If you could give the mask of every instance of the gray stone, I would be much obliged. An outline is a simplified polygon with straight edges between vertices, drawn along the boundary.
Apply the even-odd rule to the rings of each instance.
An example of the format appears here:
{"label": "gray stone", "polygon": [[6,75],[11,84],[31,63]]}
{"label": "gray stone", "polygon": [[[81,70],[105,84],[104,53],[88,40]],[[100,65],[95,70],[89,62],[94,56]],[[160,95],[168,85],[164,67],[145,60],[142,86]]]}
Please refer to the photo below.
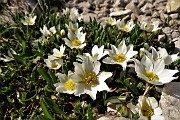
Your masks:
{"label": "gray stone", "polygon": [[176,38],[180,36],[180,33],[175,31],[173,31],[172,34],[172,38]]}
{"label": "gray stone", "polygon": [[146,0],[141,0],[138,5],[137,7],[140,8],[146,4]]}
{"label": "gray stone", "polygon": [[140,15],[138,18],[138,20],[139,22],[146,21],[146,22],[151,21],[151,17],[150,16]]}
{"label": "gray stone", "polygon": [[147,9],[148,11],[152,10],[153,6],[151,3],[146,3],[141,9],[142,12],[145,13],[146,13]]}
{"label": "gray stone", "polygon": [[169,13],[174,12],[179,12],[180,14],[180,0],[168,0],[166,7],[166,11]]}
{"label": "gray stone", "polygon": [[178,13],[173,13],[175,14],[170,14],[170,17],[173,19],[178,19],[179,15]]}
{"label": "gray stone", "polygon": [[131,14],[133,12],[129,9],[125,9],[127,10],[122,10],[110,13],[110,16],[113,16],[111,17],[115,16],[119,16]]}
{"label": "gray stone", "polygon": [[136,13],[134,14],[138,16],[141,12],[141,10],[132,2],[128,3],[130,4],[126,4],[128,5],[124,8],[129,9],[133,12],[134,13]]}
{"label": "gray stone", "polygon": [[171,33],[173,31],[172,28],[168,27],[166,27],[162,29],[163,32],[167,34]]}
{"label": "gray stone", "polygon": [[154,12],[152,15],[152,17],[156,18],[160,17],[160,16],[159,12]]}
{"label": "gray stone", "polygon": [[165,120],[180,120],[180,89],[179,85],[180,87],[180,82],[172,82],[168,84],[167,84],[164,86],[160,101],[160,105],[162,109],[163,113],[163,115],[165,118]]}
{"label": "gray stone", "polygon": [[164,22],[168,21],[166,20],[170,18],[169,17],[167,14],[161,13],[160,14],[160,19]]}

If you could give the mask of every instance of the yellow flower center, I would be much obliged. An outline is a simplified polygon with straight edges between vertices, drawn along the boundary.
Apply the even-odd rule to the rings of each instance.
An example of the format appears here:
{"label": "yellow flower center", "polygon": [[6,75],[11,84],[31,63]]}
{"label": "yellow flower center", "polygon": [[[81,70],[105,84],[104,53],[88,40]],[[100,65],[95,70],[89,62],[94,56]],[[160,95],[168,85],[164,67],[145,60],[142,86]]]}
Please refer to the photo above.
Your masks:
{"label": "yellow flower center", "polygon": [[144,28],[147,30],[151,29],[150,28],[150,25],[148,25]]}
{"label": "yellow flower center", "polygon": [[80,46],[81,45],[81,41],[77,39],[73,40],[72,41],[72,46]]}
{"label": "yellow flower center", "polygon": [[71,91],[75,90],[75,82],[73,80],[69,79],[65,84],[65,89],[69,91]]}
{"label": "yellow flower center", "polygon": [[146,102],[142,104],[141,111],[143,116],[150,117],[153,115],[154,115],[154,109],[153,111],[152,107],[150,107]]}
{"label": "yellow flower center", "polygon": [[78,28],[72,27],[71,30],[74,34],[75,32],[77,29]]}
{"label": "yellow flower center", "polygon": [[125,55],[121,53],[122,54],[118,54],[114,55],[113,60],[116,62],[122,63],[123,62],[126,60],[126,56]]}
{"label": "yellow flower center", "polygon": [[143,74],[148,78],[149,78],[149,81],[154,81],[159,80],[159,78],[155,73],[148,71]]}
{"label": "yellow flower center", "polygon": [[124,26],[123,29],[126,33],[127,32],[129,31],[129,28],[126,26]]}
{"label": "yellow flower center", "polygon": [[162,57],[158,57],[160,58],[154,58],[154,62],[155,61],[162,59]]}
{"label": "yellow flower center", "polygon": [[33,24],[33,20],[29,20],[28,23],[28,25],[32,25]]}
{"label": "yellow flower center", "polygon": [[54,68],[56,68],[58,65],[59,64],[53,63],[52,63],[51,67]]}
{"label": "yellow flower center", "polygon": [[85,73],[82,78],[82,82],[86,85],[84,86],[92,87],[90,86],[95,86],[98,82],[96,74],[93,72],[87,72],[89,73]]}

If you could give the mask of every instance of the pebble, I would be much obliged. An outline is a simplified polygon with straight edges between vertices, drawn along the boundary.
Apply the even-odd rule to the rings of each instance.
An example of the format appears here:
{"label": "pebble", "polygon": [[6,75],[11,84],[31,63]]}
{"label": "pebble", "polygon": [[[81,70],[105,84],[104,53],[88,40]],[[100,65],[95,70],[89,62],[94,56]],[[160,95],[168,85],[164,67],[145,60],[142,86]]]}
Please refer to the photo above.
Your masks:
{"label": "pebble", "polygon": [[175,14],[170,14],[170,17],[173,19],[178,19],[179,15],[178,13],[173,13]]}
{"label": "pebble", "polygon": [[131,14],[133,12],[129,9],[125,9],[127,10],[122,10],[110,13],[110,16],[113,16],[111,17],[115,16],[119,16]]}

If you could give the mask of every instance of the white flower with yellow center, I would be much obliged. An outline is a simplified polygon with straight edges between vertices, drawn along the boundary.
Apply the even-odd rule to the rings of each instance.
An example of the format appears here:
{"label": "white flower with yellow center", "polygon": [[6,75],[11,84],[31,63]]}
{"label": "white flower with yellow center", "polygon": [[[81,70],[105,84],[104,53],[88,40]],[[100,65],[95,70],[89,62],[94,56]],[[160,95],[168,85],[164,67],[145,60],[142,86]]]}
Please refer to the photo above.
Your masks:
{"label": "white flower with yellow center", "polygon": [[123,31],[128,32],[129,32],[134,28],[135,24],[134,25],[133,21],[130,21],[126,23],[125,24],[124,20],[117,20],[116,24],[117,28]]}
{"label": "white flower with yellow center", "polygon": [[74,33],[78,30],[80,33],[83,28],[83,27],[78,28],[78,23],[73,24],[72,22],[69,22],[69,25],[65,24],[68,29],[68,31],[72,31]]}
{"label": "white flower with yellow center", "polygon": [[141,29],[146,31],[149,32],[154,32],[162,28],[158,27],[159,26],[159,22],[157,21],[151,22],[153,23],[148,23],[143,21],[140,26]]}
{"label": "white flower with yellow center", "polygon": [[44,25],[42,30],[40,27],[40,31],[43,35],[44,36],[49,37],[47,36],[51,36],[51,35],[56,33],[56,31],[55,26],[52,27],[48,30],[46,26]]}
{"label": "white flower with yellow center", "polygon": [[71,31],[68,32],[68,38],[70,39],[64,38],[62,39],[64,40],[66,45],[72,49],[74,48],[79,49],[81,49],[85,47],[86,45],[87,44],[83,42],[85,42],[85,37],[86,33],[83,33],[78,30],[77,29],[75,33],[74,33]]}
{"label": "white flower with yellow center", "polygon": [[126,71],[127,62],[132,61],[132,59],[131,58],[138,53],[137,51],[133,51],[133,45],[131,44],[128,46],[126,46],[125,41],[124,39],[118,46],[118,48],[115,47],[117,46],[111,45],[111,50],[108,50],[109,54],[109,57],[108,57],[104,59],[103,60],[104,63],[109,64],[118,64],[122,66],[124,71],[125,69]]}
{"label": "white flower with yellow center", "polygon": [[66,93],[71,94],[80,92],[79,91],[79,87],[77,86],[79,86],[77,82],[72,78],[73,74],[71,71],[68,71],[68,75],[60,73],[58,73],[56,74],[60,82],[59,82],[53,85],[56,87],[56,91],[62,93]]}
{"label": "white flower with yellow center", "polygon": [[104,45],[99,48],[97,47],[99,46],[95,45],[94,46],[92,49],[91,54],[87,53],[85,53],[82,55],[77,55],[78,59],[77,60],[81,62],[87,58],[88,56],[92,62],[100,60],[101,58],[108,54],[108,51],[104,51]]}
{"label": "white flower with yellow center", "polygon": [[170,55],[168,54],[165,48],[159,48],[159,51],[158,51],[153,47],[151,47],[152,53],[151,53],[148,51],[146,51],[146,55],[153,61],[165,60],[164,61],[165,65],[168,65],[177,60],[180,58],[178,55],[179,54],[174,54]]}
{"label": "white flower with yellow center", "polygon": [[141,61],[142,62],[138,61],[140,60],[134,59],[135,65],[135,70],[137,74],[138,77],[144,80],[149,83],[156,85],[160,85],[171,82],[173,80],[179,78],[177,77],[173,77],[174,74],[178,72],[178,70],[173,70],[165,69],[165,65],[163,60],[159,61],[152,61],[151,59],[144,55],[144,56]]}
{"label": "white flower with yellow center", "polygon": [[138,120],[150,120],[148,119],[153,120],[165,120],[162,114],[162,110],[161,109],[158,105],[158,103],[154,97],[151,97],[139,96],[138,103],[136,106],[131,103],[127,104],[127,107],[130,108],[130,109],[134,114],[139,113],[139,117],[140,116]]}
{"label": "white flower with yellow center", "polygon": [[56,70],[60,68],[63,64],[63,59],[52,59],[52,58],[50,55],[47,60],[46,58],[44,61],[49,69],[53,69]]}
{"label": "white flower with yellow center", "polygon": [[29,14],[29,16],[25,16],[25,20],[22,20],[22,23],[25,25],[34,25],[35,23],[35,19],[36,21],[37,16],[33,16],[32,14]]}
{"label": "white flower with yellow center", "polygon": [[62,14],[65,15],[69,15],[70,13],[70,9],[68,8],[65,9],[64,8]]}
{"label": "white flower with yellow center", "polygon": [[53,49],[53,55],[51,57],[55,59],[62,59],[63,55],[64,57],[64,52],[66,47],[62,45],[60,46],[60,50],[59,50],[56,48]]}
{"label": "white flower with yellow center", "polygon": [[96,98],[97,91],[109,90],[109,88],[105,82],[106,79],[112,76],[112,73],[110,72],[100,72],[100,62],[91,62],[89,58],[88,56],[83,62],[82,64],[75,62],[74,61],[75,71],[73,78],[75,80],[82,85],[78,87],[81,91],[80,90],[78,94],[74,94],[78,96],[85,93],[90,95],[93,100],[97,99]]}
{"label": "white flower with yellow center", "polygon": [[112,26],[116,24],[117,22],[115,18],[110,17],[107,21],[107,24]]}

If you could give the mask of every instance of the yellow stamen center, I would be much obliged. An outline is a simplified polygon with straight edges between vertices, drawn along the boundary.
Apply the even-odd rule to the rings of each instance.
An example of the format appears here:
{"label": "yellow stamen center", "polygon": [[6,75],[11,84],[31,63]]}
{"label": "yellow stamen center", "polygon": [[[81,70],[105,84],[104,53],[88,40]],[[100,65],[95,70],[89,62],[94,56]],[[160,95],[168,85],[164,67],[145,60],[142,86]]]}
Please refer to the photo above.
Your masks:
{"label": "yellow stamen center", "polygon": [[148,71],[143,74],[148,78],[149,78],[149,81],[154,81],[159,80],[159,78],[155,73]]}
{"label": "yellow stamen center", "polygon": [[154,62],[155,61],[162,59],[162,57],[158,57],[160,58],[154,58]]}
{"label": "yellow stamen center", "polygon": [[150,28],[150,25],[148,25],[144,28],[147,30],[151,29]]}
{"label": "yellow stamen center", "polygon": [[74,34],[75,32],[77,29],[78,28],[72,27],[71,30]]}
{"label": "yellow stamen center", "polygon": [[125,55],[121,53],[122,54],[118,54],[114,55],[113,60],[116,62],[122,63],[123,62],[126,60],[126,56]]}
{"label": "yellow stamen center", "polygon": [[143,115],[143,116],[150,117],[153,115],[154,115],[154,111],[151,106],[149,106],[146,102],[142,104],[141,111]]}
{"label": "yellow stamen center", "polygon": [[81,45],[81,41],[77,39],[73,40],[72,41],[72,46],[80,46]]}
{"label": "yellow stamen center", "polygon": [[126,26],[124,26],[123,29],[125,32],[129,32],[129,28]]}
{"label": "yellow stamen center", "polygon": [[84,86],[92,87],[90,86],[95,86],[98,82],[96,74],[93,72],[87,72],[89,73],[85,73],[82,78],[82,82],[86,85]]}
{"label": "yellow stamen center", "polygon": [[52,65],[52,68],[55,68],[59,65],[55,63],[52,63],[51,67]]}
{"label": "yellow stamen center", "polygon": [[65,89],[69,91],[71,91],[75,90],[75,82],[73,80],[69,79],[65,84]]}
{"label": "yellow stamen center", "polygon": [[28,23],[28,25],[32,25],[33,24],[33,20],[29,20]]}

